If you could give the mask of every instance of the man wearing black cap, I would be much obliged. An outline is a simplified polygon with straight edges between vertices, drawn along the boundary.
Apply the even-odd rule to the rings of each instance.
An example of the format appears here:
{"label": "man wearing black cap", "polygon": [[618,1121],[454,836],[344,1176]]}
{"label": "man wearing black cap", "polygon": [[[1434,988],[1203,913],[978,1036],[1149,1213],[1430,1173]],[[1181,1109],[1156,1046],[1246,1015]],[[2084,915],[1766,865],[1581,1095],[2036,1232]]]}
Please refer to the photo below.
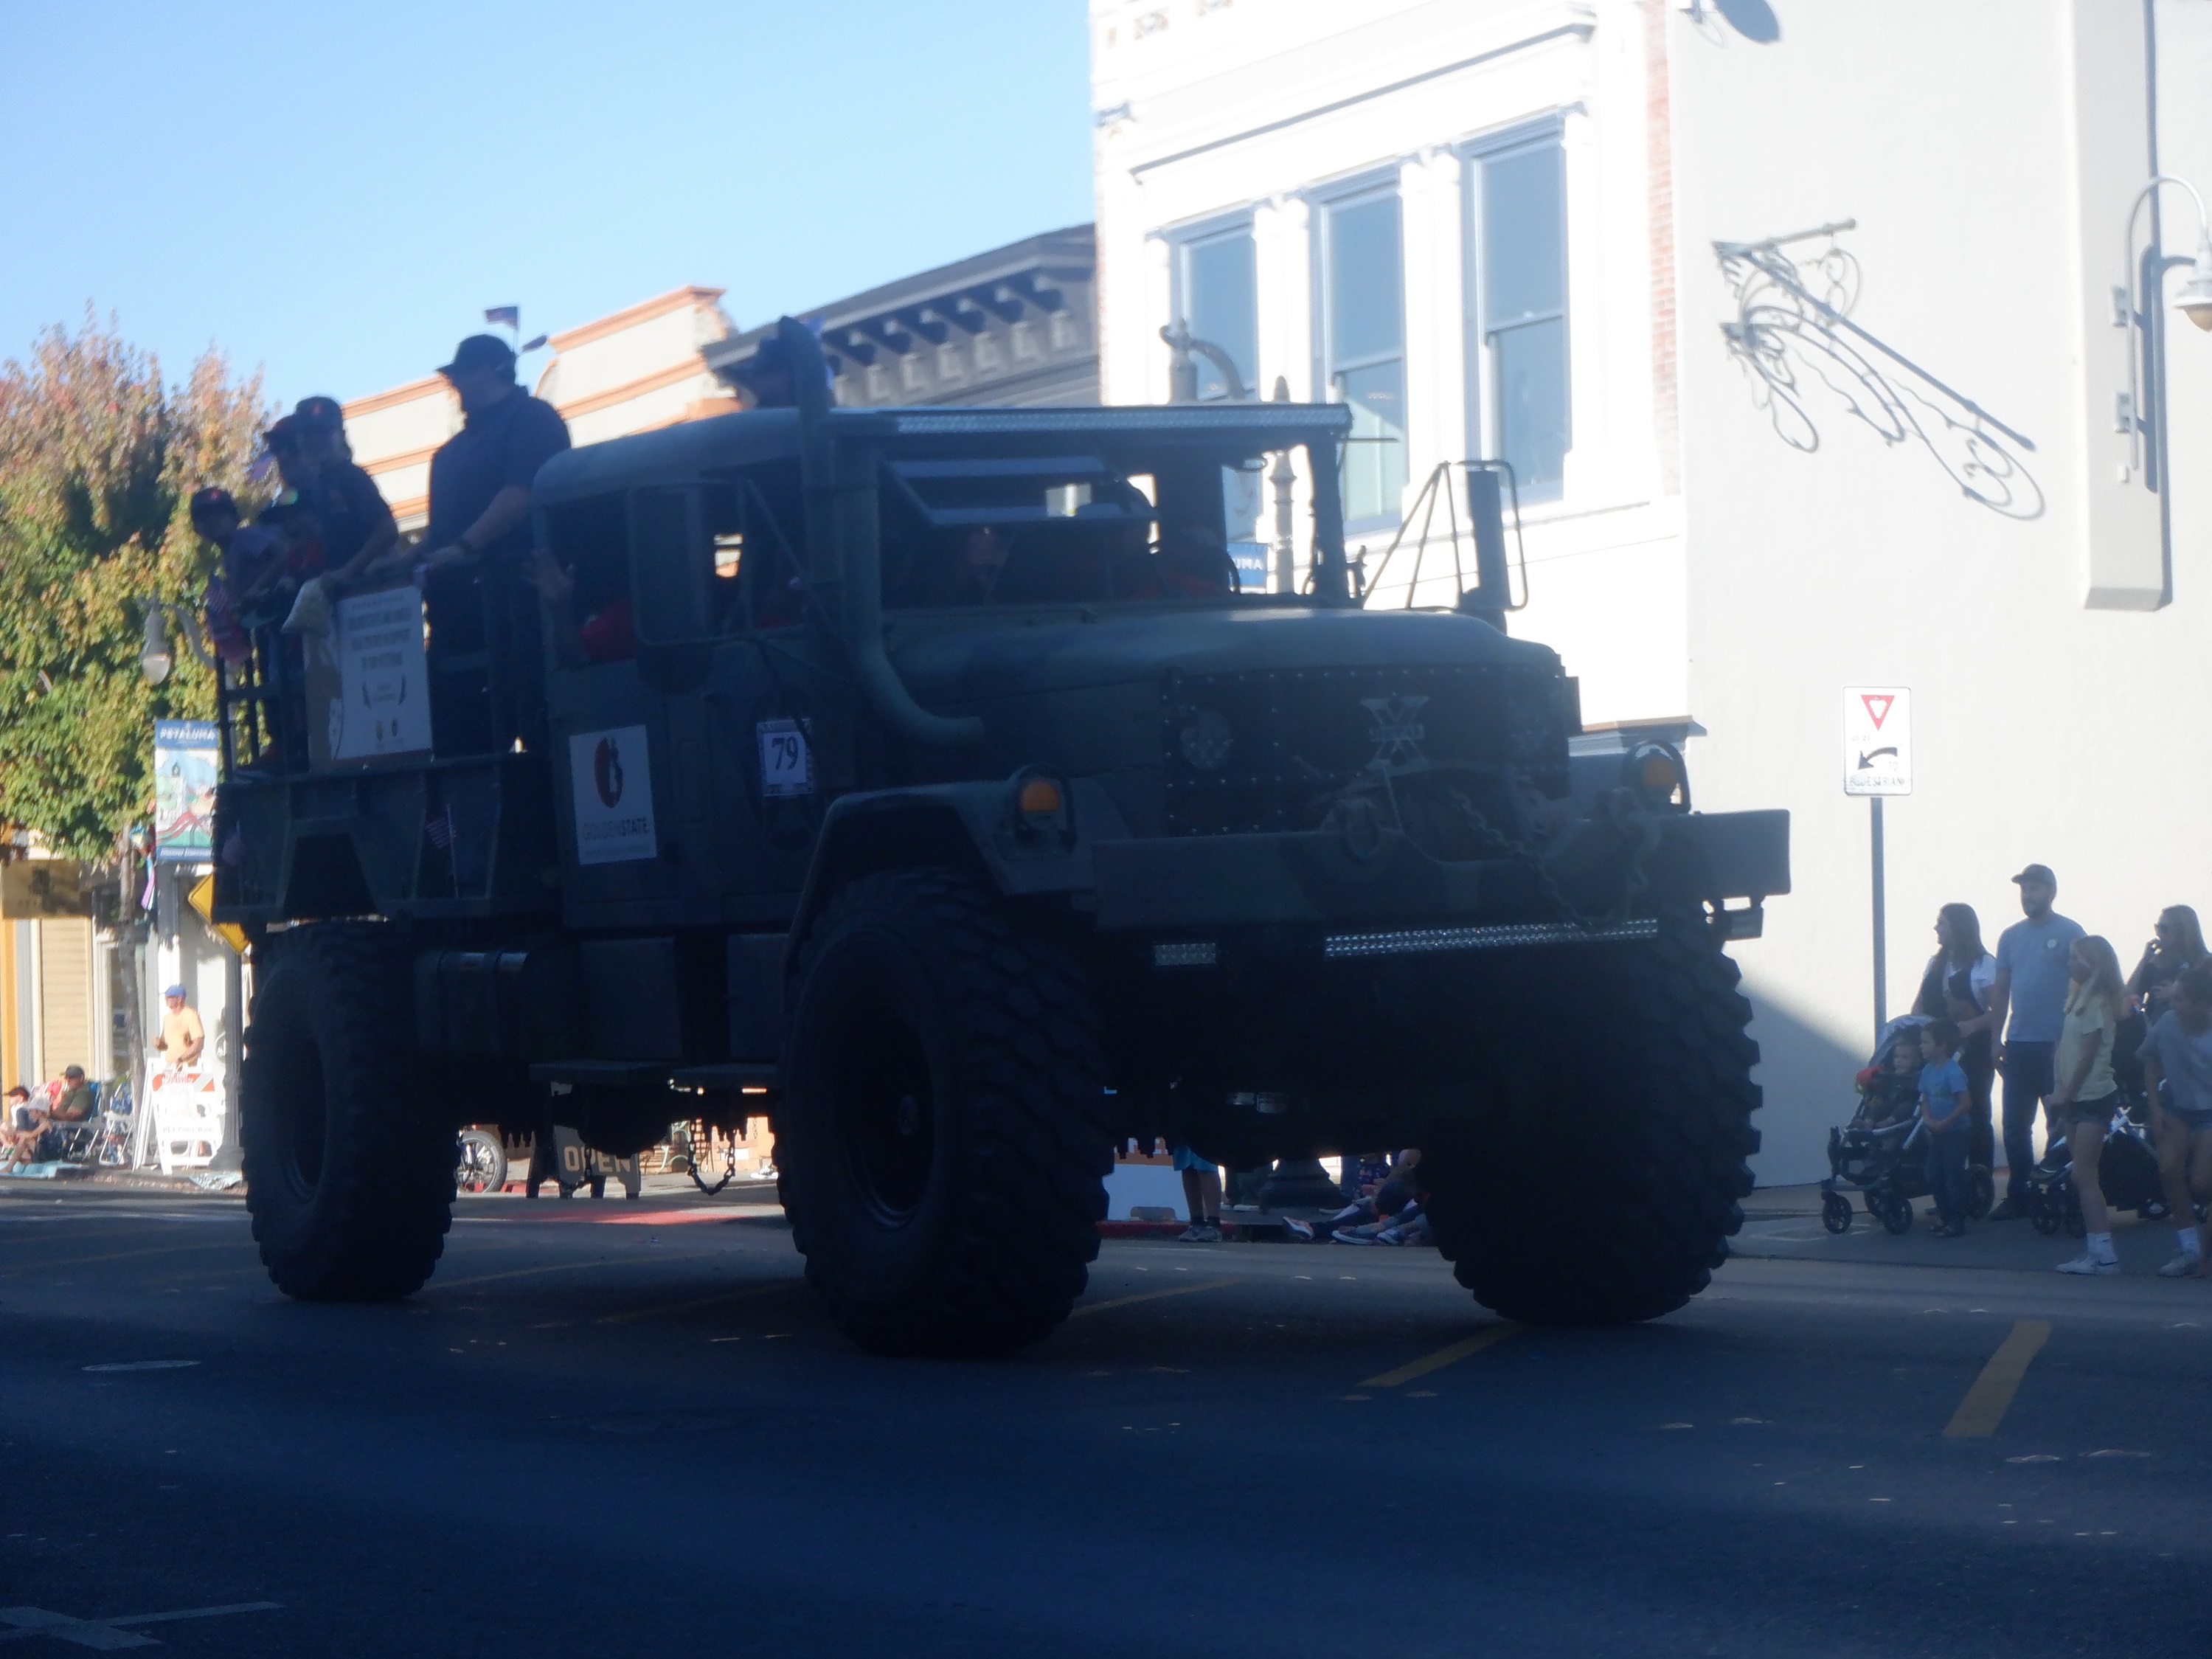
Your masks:
{"label": "man wearing black cap", "polygon": [[426,563],[434,567],[471,554],[519,560],[529,554],[532,481],[545,460],[571,446],[566,425],[551,405],[523,391],[515,381],[515,355],[497,336],[477,335],[460,341],[452,361],[439,371],[454,388],[466,418],[465,428],[437,450],[431,465]]}
{"label": "man wearing black cap", "polygon": [[340,583],[373,570],[398,545],[398,529],[392,513],[368,473],[355,463],[344,437],[343,410],[334,399],[315,395],[301,400],[293,414],[300,447],[313,466],[312,477],[302,493],[320,528],[325,550],[331,562],[329,580]]}
{"label": "man wearing black cap", "polygon": [[788,348],[780,335],[772,332],[762,337],[753,355],[729,371],[745,392],[751,409],[796,407],[797,389]]}
{"label": "man wearing black cap", "polygon": [[2031,863],[2014,877],[2025,919],[2005,930],[1995,952],[1997,966],[1989,1005],[1993,1027],[2006,1033],[1997,1064],[2003,1076],[2002,1136],[2008,1170],[2008,1196],[1989,1218],[2013,1219],[2029,1213],[2028,1176],[2033,1163],[2033,1126],[2042,1098],[2055,1091],[2055,1048],[2063,1025],[2071,945],[2086,936],[2082,927],[2053,911],[2057,879],[2049,866]]}

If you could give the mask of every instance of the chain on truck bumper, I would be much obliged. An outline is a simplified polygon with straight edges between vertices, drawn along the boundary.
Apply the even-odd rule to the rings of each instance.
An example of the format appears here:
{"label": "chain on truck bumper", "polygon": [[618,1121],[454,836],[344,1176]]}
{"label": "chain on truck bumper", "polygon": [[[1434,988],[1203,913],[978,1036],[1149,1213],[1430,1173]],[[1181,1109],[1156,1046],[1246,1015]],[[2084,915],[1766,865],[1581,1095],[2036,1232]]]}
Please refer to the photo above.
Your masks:
{"label": "chain on truck bumper", "polygon": [[1620,914],[1630,848],[1593,823],[1565,855],[1540,871],[1511,857],[1449,862],[1431,857],[1405,836],[1387,830],[1362,848],[1328,830],[1097,842],[1092,848],[1097,924],[1103,930],[1188,933],[1213,928],[1318,924],[1328,929],[1324,949],[1339,957],[1648,936],[1650,915],[1663,907],[1761,899],[1789,891],[1788,813],[1774,811],[1661,817],[1657,845],[1641,858],[1641,889],[1630,914]]}

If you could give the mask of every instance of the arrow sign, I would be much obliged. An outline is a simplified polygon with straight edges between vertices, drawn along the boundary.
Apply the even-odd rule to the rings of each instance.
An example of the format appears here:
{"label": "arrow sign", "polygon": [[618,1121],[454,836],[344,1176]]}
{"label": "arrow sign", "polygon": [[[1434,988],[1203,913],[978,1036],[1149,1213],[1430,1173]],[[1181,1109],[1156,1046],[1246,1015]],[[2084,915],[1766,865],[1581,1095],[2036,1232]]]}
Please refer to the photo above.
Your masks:
{"label": "arrow sign", "polygon": [[1911,793],[1913,779],[1910,689],[1902,687],[1846,687],[1843,700],[1844,749],[1843,762],[1845,793],[1850,795],[1900,796]]}

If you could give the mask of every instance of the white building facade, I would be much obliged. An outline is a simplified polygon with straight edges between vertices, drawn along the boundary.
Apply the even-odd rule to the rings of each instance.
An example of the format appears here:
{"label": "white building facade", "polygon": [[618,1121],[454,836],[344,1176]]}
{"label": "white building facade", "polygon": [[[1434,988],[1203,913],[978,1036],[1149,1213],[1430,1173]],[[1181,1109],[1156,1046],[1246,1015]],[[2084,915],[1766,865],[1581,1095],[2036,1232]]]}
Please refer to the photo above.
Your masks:
{"label": "white building facade", "polygon": [[[1769,905],[1766,938],[1738,947],[1764,1052],[1763,1181],[1814,1179],[1873,1033],[1869,811],[1842,793],[1838,712],[1846,684],[1910,686],[1917,743],[1916,793],[1887,809],[1890,1012],[1910,1006],[1942,902],[1975,904],[1990,942],[2018,913],[2008,876],[2032,860],[2057,869],[2061,908],[2134,960],[2161,905],[2212,902],[2197,830],[2212,803],[2184,724],[2212,690],[2203,641],[2212,605],[2212,479],[2191,461],[2212,428],[2212,343],[2158,300],[2133,307],[2169,318],[2166,477],[2158,435],[2121,425],[2157,411],[2119,298],[2148,240],[2147,210],[2124,254],[2131,204],[2155,167],[2212,188],[2212,5],[2196,0],[1091,0],[1102,374],[1109,402],[1165,398],[1171,322],[1227,349],[1249,386],[1349,403],[1358,438],[1345,467],[1348,542],[1376,566],[1438,467],[1475,458],[1509,461],[1519,486],[1528,599],[1510,628],[1560,650],[1591,726],[1684,732],[1698,806],[1790,809],[1796,891]],[[2193,252],[2197,223],[2185,189],[2161,193],[2166,250]],[[1413,566],[1403,548],[1380,573],[1376,603],[1405,603]],[[1450,603],[1448,567],[1424,564],[1419,603]],[[1209,366],[1200,395],[1231,392]]]}

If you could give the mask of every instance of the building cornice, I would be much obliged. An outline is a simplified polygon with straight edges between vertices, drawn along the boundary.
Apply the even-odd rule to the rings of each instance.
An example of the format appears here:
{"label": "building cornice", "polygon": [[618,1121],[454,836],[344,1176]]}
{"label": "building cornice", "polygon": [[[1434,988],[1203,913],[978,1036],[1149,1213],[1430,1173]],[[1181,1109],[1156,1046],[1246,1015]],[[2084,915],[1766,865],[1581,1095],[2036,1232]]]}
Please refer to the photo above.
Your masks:
{"label": "building cornice", "polygon": [[341,406],[343,416],[349,419],[422,398],[437,392],[444,392],[449,398],[453,393],[441,374],[434,374],[343,403]]}
{"label": "building cornice", "polygon": [[722,288],[690,284],[570,330],[550,336],[548,343],[557,354],[688,307],[704,308],[715,303],[726,290]]}
{"label": "building cornice", "polygon": [[1594,22],[1577,21],[1562,24],[1488,50],[1293,113],[1237,132],[1210,139],[1176,151],[1135,163],[1127,169],[1131,178],[1139,179],[1148,172],[1262,137],[1555,40],[1570,37],[1586,41],[1595,31]]}
{"label": "building cornice", "polygon": [[696,356],[686,361],[582,398],[555,405],[564,420],[591,414],[654,392],[680,384],[687,379],[711,373],[702,359]]}
{"label": "building cornice", "polygon": [[431,459],[441,444],[432,444],[408,451],[376,458],[361,464],[363,471],[374,476],[424,463]]}

